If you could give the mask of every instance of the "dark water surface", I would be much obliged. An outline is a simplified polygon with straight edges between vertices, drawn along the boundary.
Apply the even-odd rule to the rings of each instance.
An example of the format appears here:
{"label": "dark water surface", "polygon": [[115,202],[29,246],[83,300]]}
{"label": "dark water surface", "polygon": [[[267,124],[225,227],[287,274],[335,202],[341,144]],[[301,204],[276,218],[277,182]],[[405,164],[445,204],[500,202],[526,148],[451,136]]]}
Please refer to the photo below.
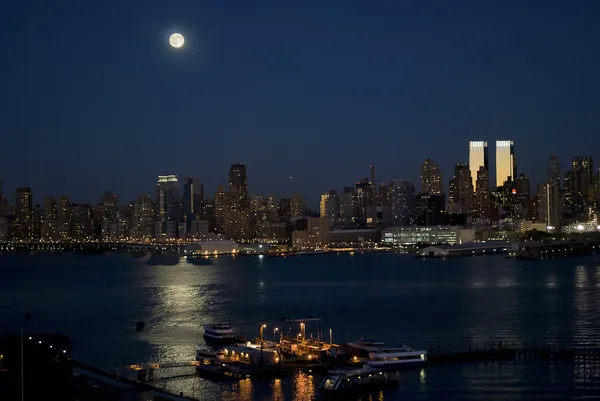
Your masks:
{"label": "dark water surface", "polygon": [[[323,329],[332,328],[335,342],[375,337],[394,345],[408,344],[420,348],[435,346],[464,348],[469,343],[489,340],[574,343],[600,343],[600,257],[532,262],[516,262],[496,256],[446,260],[421,260],[394,254],[348,254],[277,258],[242,257],[216,259],[209,265],[191,264],[182,259],[177,265],[166,265],[156,261],[125,255],[34,254],[30,255],[0,254],[0,331],[17,330],[27,310],[31,313],[33,331],[61,331],[76,340],[75,357],[105,369],[111,369],[135,362],[178,362],[194,360],[194,346],[202,342],[203,324],[226,321],[256,336],[260,322],[269,322],[264,336],[270,338],[281,317],[321,316]],[[372,396],[373,400],[444,399],[496,400],[588,399],[600,392],[599,367],[532,361],[500,364],[456,364],[401,372],[399,390]],[[230,399],[234,400],[308,400],[314,395],[317,378],[302,374],[289,379],[251,382],[213,383],[193,376],[164,381],[168,389],[204,400]],[[135,320],[145,320],[147,329],[138,334],[135,329]],[[160,372],[166,375],[191,372],[185,369]]]}

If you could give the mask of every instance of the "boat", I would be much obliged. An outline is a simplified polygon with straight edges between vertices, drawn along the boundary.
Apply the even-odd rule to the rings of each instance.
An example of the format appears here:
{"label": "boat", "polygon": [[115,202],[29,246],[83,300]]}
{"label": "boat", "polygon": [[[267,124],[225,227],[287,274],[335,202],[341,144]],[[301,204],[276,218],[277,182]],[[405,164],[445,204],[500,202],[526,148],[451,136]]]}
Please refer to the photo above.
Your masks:
{"label": "boat", "polygon": [[196,350],[196,360],[198,361],[197,370],[198,374],[213,379],[221,379],[234,374],[235,367],[228,365],[230,364],[223,363],[226,353],[224,350],[215,350],[197,347]]}
{"label": "boat", "polygon": [[376,352],[384,348],[385,344],[384,342],[376,341],[366,341],[361,339],[356,341],[348,343],[348,352],[351,354],[359,357],[368,358],[371,353]]}
{"label": "boat", "polygon": [[207,344],[214,345],[227,345],[235,343],[235,337],[231,325],[227,324],[212,324],[204,326],[204,339]]}
{"label": "boat", "polygon": [[329,371],[322,380],[318,388],[319,393],[327,397],[334,397],[338,396],[343,399],[347,399],[358,394],[366,392],[397,388],[398,382],[390,373],[364,365],[362,368],[354,369],[338,369]]}
{"label": "boat", "polygon": [[397,348],[383,348],[377,351],[370,353],[367,362],[368,366],[385,370],[386,371],[393,371],[405,367],[424,364],[427,360],[427,351],[421,350],[416,350],[410,347],[405,346]]}

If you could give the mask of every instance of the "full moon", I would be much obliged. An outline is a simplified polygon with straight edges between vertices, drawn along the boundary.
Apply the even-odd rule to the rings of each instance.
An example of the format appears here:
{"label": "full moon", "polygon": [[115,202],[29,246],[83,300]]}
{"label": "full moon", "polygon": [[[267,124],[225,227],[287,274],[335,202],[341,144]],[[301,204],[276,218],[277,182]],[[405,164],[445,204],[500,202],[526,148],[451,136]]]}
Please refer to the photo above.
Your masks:
{"label": "full moon", "polygon": [[177,48],[181,48],[184,44],[185,40],[183,36],[179,33],[173,33],[169,38],[169,43],[172,47]]}

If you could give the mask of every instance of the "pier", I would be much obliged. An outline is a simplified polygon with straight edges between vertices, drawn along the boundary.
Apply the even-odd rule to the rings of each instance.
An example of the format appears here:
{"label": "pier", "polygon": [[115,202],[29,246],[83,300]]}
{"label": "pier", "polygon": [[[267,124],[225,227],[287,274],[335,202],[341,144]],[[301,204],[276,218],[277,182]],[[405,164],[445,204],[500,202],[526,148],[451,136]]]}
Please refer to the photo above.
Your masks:
{"label": "pier", "polygon": [[600,251],[600,241],[592,240],[556,240],[558,241],[524,242],[515,242],[510,244],[508,254],[509,258],[528,260],[535,260],[555,258],[582,255],[590,255]]}

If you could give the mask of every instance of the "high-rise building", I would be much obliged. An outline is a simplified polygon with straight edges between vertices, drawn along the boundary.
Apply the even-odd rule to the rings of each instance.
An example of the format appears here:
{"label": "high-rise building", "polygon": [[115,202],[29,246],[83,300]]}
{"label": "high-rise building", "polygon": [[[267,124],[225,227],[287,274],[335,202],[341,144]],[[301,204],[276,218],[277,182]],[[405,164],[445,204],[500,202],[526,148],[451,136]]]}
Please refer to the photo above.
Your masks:
{"label": "high-rise building", "polygon": [[338,220],[340,211],[340,200],[336,190],[332,190],[322,194],[320,204],[320,217],[325,217],[329,218],[331,224],[335,223]]}
{"label": "high-rise building", "polygon": [[560,186],[561,182],[561,172],[559,160],[557,154],[551,154],[548,164],[548,173],[547,177],[548,181]]}
{"label": "high-rise building", "polygon": [[514,142],[510,140],[496,140],[496,186],[498,187],[503,186],[506,181],[510,181],[514,182],[516,177],[516,159],[514,153]]}
{"label": "high-rise building", "polygon": [[439,195],[443,193],[442,182],[442,177],[440,169],[438,167],[431,159],[427,158],[421,167],[421,193],[436,195]]}
{"label": "high-rise building", "polygon": [[373,226],[376,224],[376,218],[373,214],[372,202],[376,202],[373,198],[373,192],[371,183],[367,177],[356,183],[356,194],[357,216],[357,224],[362,227]]}
{"label": "high-rise building", "polygon": [[183,199],[182,203],[184,216],[186,221],[186,231],[190,232],[192,221],[199,219],[202,210],[203,196],[203,186],[197,178],[193,177],[188,177],[183,188]]}
{"label": "high-rise building", "polygon": [[291,217],[301,217],[305,216],[306,210],[306,205],[304,199],[300,194],[296,193],[294,194],[293,194],[290,201]]}
{"label": "high-rise building", "polygon": [[247,177],[246,166],[243,164],[234,164],[230,166],[229,177],[229,192],[232,193],[232,206],[238,209],[242,209],[249,206]]}
{"label": "high-rise building", "polygon": [[538,221],[546,224],[548,230],[559,231],[560,227],[560,218],[562,206],[560,203],[560,191],[559,184],[549,179],[547,182],[538,186]]}
{"label": "high-rise building", "polygon": [[357,222],[357,209],[356,196],[354,187],[344,187],[342,194],[340,196],[340,221],[341,225],[349,227],[354,226]]}
{"label": "high-rise building", "polygon": [[29,241],[33,239],[34,224],[33,217],[33,212],[32,193],[30,187],[21,187],[17,189],[15,207],[15,233],[16,239],[24,241]]}
{"label": "high-rise building", "polygon": [[287,198],[283,198],[279,201],[278,208],[278,215],[281,221],[282,220],[286,220],[290,219],[291,215],[291,199]]}
{"label": "high-rise building", "polygon": [[135,202],[131,227],[132,231],[132,237],[139,240],[146,239],[150,239],[154,237],[155,221],[155,208],[150,196],[151,195],[145,195],[141,196],[138,196]]}
{"label": "high-rise building", "polygon": [[225,229],[225,221],[227,210],[228,204],[227,206],[228,201],[227,194],[228,194],[223,186],[219,186],[216,191],[214,195],[215,224],[215,230],[222,233]]}
{"label": "high-rise building", "polygon": [[3,192],[2,181],[0,178],[0,218],[3,218],[5,213],[4,212],[4,201]]}
{"label": "high-rise building", "polygon": [[489,171],[488,158],[488,145],[486,141],[469,141],[469,166],[471,174],[472,184],[473,190],[476,191],[476,186],[477,174],[481,166],[487,171]]}
{"label": "high-rise building", "polygon": [[414,224],[415,216],[414,206],[415,200],[415,185],[407,181],[401,180],[394,180],[390,182],[389,189],[389,199],[392,216],[392,224],[395,226],[408,226]]}
{"label": "high-rise building", "polygon": [[527,197],[530,195],[531,191],[531,182],[529,178],[523,173],[521,173],[516,180],[515,184],[516,194],[520,196],[521,197]]}
{"label": "high-rise building", "polygon": [[452,202],[454,206],[452,212],[455,213],[466,213],[472,208],[473,188],[470,169],[468,163],[460,163],[455,166],[453,179],[451,181],[451,186],[453,190],[452,198]]}
{"label": "high-rise building", "polygon": [[58,237],[63,241],[67,241],[71,239],[71,209],[69,200],[67,196],[61,196],[57,204],[57,221]]}
{"label": "high-rise building", "polygon": [[[168,175],[164,176],[159,176],[158,179],[156,189],[156,201],[158,220],[162,225],[162,229],[160,234],[167,234],[167,230],[172,236],[173,233],[171,228],[177,226],[183,219],[183,215],[181,195],[178,179],[176,175]],[[167,223],[170,222],[168,231]]]}
{"label": "high-rise building", "polygon": [[475,200],[473,210],[476,216],[481,217],[485,217],[488,215],[490,204],[489,181],[489,176],[488,171],[482,165],[477,173],[477,188],[475,192]]}

